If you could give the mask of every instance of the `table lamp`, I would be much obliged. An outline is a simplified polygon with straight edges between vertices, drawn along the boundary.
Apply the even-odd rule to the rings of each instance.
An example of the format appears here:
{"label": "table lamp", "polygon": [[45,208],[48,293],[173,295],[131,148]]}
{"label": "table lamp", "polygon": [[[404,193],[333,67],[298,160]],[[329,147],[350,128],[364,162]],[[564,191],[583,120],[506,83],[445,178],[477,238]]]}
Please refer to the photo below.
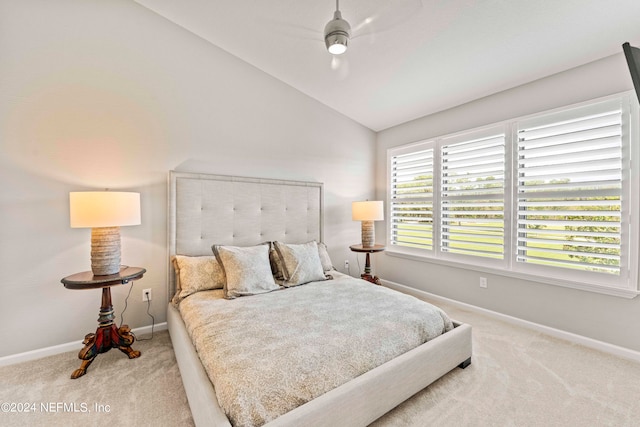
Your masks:
{"label": "table lamp", "polygon": [[91,228],[91,267],[93,274],[98,276],[116,274],[120,272],[121,243],[119,226],[141,225],[140,194],[132,192],[91,191],[93,192],[70,192],[70,227],[75,228]]}
{"label": "table lamp", "polygon": [[357,221],[361,221],[362,244],[363,248],[372,248],[375,244],[375,236],[374,221],[384,220],[384,212],[383,201],[360,201],[356,202],[352,202],[352,220]]}

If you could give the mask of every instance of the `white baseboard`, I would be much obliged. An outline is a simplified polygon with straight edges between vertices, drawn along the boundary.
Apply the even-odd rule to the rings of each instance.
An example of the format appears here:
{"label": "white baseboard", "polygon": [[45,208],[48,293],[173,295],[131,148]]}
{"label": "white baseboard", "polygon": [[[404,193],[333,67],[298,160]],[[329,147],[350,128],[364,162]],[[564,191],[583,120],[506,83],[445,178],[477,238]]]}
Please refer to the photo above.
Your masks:
{"label": "white baseboard", "polygon": [[[67,343],[35,350],[8,356],[0,357],[0,366],[5,366],[38,359],[49,356],[75,350],[79,351],[83,347],[82,340]],[[150,334],[152,331],[152,325],[142,327],[133,329],[132,332],[136,335]],[[153,330],[155,332],[163,331],[167,329],[167,323],[165,322],[154,325]]]}
{"label": "white baseboard", "polygon": [[427,298],[432,300],[439,301],[480,313],[505,322],[543,333],[594,349],[627,359],[640,362],[640,352],[630,349],[572,333],[525,320],[454,300],[417,289],[386,280],[381,280],[382,284],[385,286],[413,296]]}

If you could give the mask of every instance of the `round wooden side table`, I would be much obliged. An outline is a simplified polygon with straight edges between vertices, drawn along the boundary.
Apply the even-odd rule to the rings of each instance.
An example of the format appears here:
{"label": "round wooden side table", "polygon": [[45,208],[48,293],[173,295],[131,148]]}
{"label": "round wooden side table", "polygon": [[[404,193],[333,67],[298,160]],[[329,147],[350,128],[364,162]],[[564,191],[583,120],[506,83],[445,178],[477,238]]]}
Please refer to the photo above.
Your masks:
{"label": "round wooden side table", "polygon": [[130,332],[129,325],[121,325],[119,329],[115,324],[110,288],[113,286],[125,284],[143,277],[146,269],[138,267],[128,267],[122,266],[118,274],[96,276],[90,271],[78,273],[66,277],[60,280],[67,289],[102,289],[102,298],[98,321],[99,325],[95,333],[90,333],[86,335],[83,342],[84,346],[77,356],[82,360],[80,368],[76,369],[71,375],[72,380],[85,374],[89,366],[98,354],[106,352],[113,348],[118,348],[131,359],[139,357],[141,352],[130,348],[136,338]]}
{"label": "round wooden side table", "polygon": [[370,254],[372,253],[381,252],[385,250],[385,246],[377,244],[371,247],[364,247],[361,243],[356,245],[351,245],[350,248],[352,251],[360,253],[366,253],[366,256],[364,272],[361,276],[361,278],[375,284],[380,284],[380,279],[376,276],[371,276],[371,267]]}

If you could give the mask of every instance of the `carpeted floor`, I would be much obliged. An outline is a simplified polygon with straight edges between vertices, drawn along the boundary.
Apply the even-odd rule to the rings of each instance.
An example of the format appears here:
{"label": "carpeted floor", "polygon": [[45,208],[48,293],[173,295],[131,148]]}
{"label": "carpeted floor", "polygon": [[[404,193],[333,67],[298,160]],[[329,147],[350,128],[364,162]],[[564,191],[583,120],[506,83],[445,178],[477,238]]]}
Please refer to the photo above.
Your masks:
{"label": "carpeted floor", "polygon": [[[416,426],[640,426],[640,364],[615,357],[496,320],[481,314],[439,304],[455,319],[473,325],[473,364],[464,370],[457,368],[374,423],[374,427]],[[80,365],[75,351],[12,366],[0,367],[0,426],[193,426],[192,420],[168,333],[155,333],[152,340],[135,342],[134,348],[142,350],[142,357],[130,360],[116,349],[98,356],[83,377],[72,381],[68,376]],[[7,404],[14,404],[9,408],[24,412],[6,412]]]}
{"label": "carpeted floor", "polygon": [[31,407],[29,412],[7,413],[5,407],[0,414],[0,426],[192,426],[193,423],[168,333],[164,331],[154,335],[152,340],[135,341],[133,348],[142,352],[141,358],[130,359],[116,348],[97,356],[83,377],[74,380],[70,379],[71,373],[80,366],[77,352],[69,352],[37,360],[0,368],[0,403],[35,404],[35,408]]}

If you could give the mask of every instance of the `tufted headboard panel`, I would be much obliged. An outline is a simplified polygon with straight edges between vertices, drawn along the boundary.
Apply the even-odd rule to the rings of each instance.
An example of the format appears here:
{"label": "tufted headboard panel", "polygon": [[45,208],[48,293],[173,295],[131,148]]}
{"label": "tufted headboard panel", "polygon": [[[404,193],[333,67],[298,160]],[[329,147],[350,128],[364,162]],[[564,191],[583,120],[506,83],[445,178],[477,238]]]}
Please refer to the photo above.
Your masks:
{"label": "tufted headboard panel", "polygon": [[[313,240],[322,241],[323,183],[318,183],[189,173],[170,171],[169,176],[169,194],[168,231],[169,260],[175,254],[194,256],[212,254],[211,245],[216,244],[242,246],[248,246],[277,240],[289,243],[303,243]],[[175,291],[173,267],[169,261],[169,300]]]}

